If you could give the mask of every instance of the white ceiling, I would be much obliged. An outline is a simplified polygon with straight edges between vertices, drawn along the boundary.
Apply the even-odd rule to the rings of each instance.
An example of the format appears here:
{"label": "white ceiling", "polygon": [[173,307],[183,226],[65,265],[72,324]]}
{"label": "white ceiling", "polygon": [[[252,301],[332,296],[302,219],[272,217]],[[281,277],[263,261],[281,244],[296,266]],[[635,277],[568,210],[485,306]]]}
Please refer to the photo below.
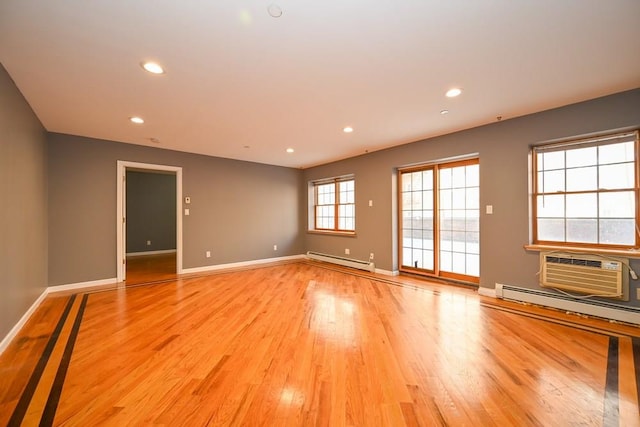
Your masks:
{"label": "white ceiling", "polygon": [[[495,121],[499,115],[506,119],[634,88],[640,87],[640,0],[383,0],[264,0],[0,0],[0,60],[48,131],[58,132],[290,167],[307,167]],[[140,62],[153,58],[166,68],[165,75],[155,76],[142,70]],[[464,89],[460,97],[449,99],[443,94],[454,85]],[[274,3],[284,12],[278,19],[269,15],[267,8]],[[136,126],[127,120],[137,114],[147,122]],[[341,131],[347,124],[356,130],[349,135]],[[289,147],[296,149],[292,155],[284,151]]]}

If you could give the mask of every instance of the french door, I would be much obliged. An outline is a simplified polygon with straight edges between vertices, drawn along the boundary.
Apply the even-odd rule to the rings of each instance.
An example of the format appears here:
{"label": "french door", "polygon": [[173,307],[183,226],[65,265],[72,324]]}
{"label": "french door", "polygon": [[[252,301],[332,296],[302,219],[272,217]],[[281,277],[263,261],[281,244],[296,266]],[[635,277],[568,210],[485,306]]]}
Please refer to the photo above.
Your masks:
{"label": "french door", "polygon": [[450,278],[475,283],[479,282],[479,163],[477,158],[457,162],[428,165],[400,170],[399,190],[400,222],[400,270],[415,273]]}

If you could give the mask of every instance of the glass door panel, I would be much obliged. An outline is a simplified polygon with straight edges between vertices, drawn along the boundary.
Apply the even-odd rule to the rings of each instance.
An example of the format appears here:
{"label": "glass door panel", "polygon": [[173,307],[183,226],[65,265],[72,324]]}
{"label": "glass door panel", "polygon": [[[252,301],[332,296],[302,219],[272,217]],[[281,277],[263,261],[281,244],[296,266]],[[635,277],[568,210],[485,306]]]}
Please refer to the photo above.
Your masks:
{"label": "glass door panel", "polygon": [[464,279],[468,276],[479,277],[479,165],[475,163],[456,166],[442,166],[439,170],[439,203],[440,233],[439,256],[441,260],[440,269],[441,273],[453,273],[458,278]]}
{"label": "glass door panel", "polygon": [[403,173],[401,177],[402,217],[402,265],[421,270],[434,271],[434,201],[433,180],[434,174],[433,170],[422,170],[408,173]]}
{"label": "glass door panel", "polygon": [[432,165],[422,168],[400,172],[400,224],[401,270],[453,278],[474,282],[479,282],[479,163],[475,160],[439,165]]}

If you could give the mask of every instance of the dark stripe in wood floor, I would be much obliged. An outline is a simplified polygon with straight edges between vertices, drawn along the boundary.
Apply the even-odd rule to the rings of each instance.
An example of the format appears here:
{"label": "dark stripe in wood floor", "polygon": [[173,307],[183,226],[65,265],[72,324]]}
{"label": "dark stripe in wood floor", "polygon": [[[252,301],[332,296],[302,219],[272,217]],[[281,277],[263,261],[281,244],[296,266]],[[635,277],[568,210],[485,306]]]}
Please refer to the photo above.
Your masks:
{"label": "dark stripe in wood floor", "polygon": [[88,294],[84,294],[83,298],[77,314],[68,340],[66,344],[63,356],[58,367],[57,373],[44,409],[40,423],[40,426],[52,426],[54,420],[67,371],[71,358],[73,350],[78,334],[84,311],[88,298]]}
{"label": "dark stripe in wood floor", "polygon": [[[69,299],[61,316],[31,376],[9,421],[7,426],[16,427],[25,424],[25,418],[33,417],[33,413],[39,414],[39,426],[49,426],[53,425],[54,420],[68,368],[79,331],[89,294],[85,294],[81,300],[79,309],[76,313],[73,325],[68,335],[62,333],[76,301],[76,294],[72,294]],[[57,365],[55,379],[48,385],[43,377],[44,372],[49,364]],[[49,390],[47,399],[45,404],[31,403],[37,390]],[[57,361],[52,355],[59,348],[64,345],[64,351]],[[32,419],[27,424],[34,423]]]}
{"label": "dark stripe in wood floor", "polygon": [[72,295],[69,300],[39,360],[9,421],[8,426],[20,426],[28,408],[34,393],[59,337],[61,331],[66,321],[76,296]]}
{"label": "dark stripe in wood floor", "polygon": [[604,402],[603,423],[603,427],[617,427],[619,424],[619,364],[619,338],[610,336],[609,341],[607,365]]}

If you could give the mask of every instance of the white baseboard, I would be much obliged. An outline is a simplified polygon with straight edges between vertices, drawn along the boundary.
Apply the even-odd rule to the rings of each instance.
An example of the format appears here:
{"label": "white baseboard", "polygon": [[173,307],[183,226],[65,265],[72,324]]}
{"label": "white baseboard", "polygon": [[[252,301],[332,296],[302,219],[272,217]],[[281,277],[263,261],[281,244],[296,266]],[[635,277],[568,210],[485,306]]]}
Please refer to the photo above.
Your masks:
{"label": "white baseboard", "polygon": [[16,324],[9,332],[0,342],[0,353],[1,355],[4,351],[26,323],[42,302],[46,297],[48,293],[48,287],[40,295],[29,308],[20,319]]}
{"label": "white baseboard", "polygon": [[526,288],[496,283],[496,293],[498,298],[558,309],[570,313],[578,313],[610,320],[640,325],[640,308],[634,307],[617,305],[613,302],[573,298],[563,294],[549,292],[545,290]]}
{"label": "white baseboard", "polygon": [[389,276],[397,276],[399,275],[399,271],[397,270],[393,271],[376,268],[375,271],[376,274],[379,274]]}
{"label": "white baseboard", "polygon": [[186,274],[206,272],[234,268],[244,267],[270,263],[281,261],[295,260],[302,259],[306,259],[306,255],[302,254],[300,255],[296,255],[263,259],[223,264],[213,265],[208,266],[191,268],[187,268],[182,270],[182,274]]}
{"label": "white baseboard", "polygon": [[47,294],[54,294],[60,292],[64,292],[72,290],[80,290],[86,288],[93,288],[106,285],[114,285],[118,282],[116,278],[109,278],[107,279],[103,279],[91,281],[69,284],[53,286],[49,286],[47,289]]}
{"label": "white baseboard", "polygon": [[478,289],[478,293],[479,295],[488,297],[497,298],[496,290],[494,287],[494,289],[483,287],[479,287]]}
{"label": "white baseboard", "polygon": [[148,251],[140,252],[136,252],[126,253],[126,256],[129,257],[143,256],[150,255],[155,255],[164,254],[175,253],[178,251],[175,249],[171,249],[167,250]]}

